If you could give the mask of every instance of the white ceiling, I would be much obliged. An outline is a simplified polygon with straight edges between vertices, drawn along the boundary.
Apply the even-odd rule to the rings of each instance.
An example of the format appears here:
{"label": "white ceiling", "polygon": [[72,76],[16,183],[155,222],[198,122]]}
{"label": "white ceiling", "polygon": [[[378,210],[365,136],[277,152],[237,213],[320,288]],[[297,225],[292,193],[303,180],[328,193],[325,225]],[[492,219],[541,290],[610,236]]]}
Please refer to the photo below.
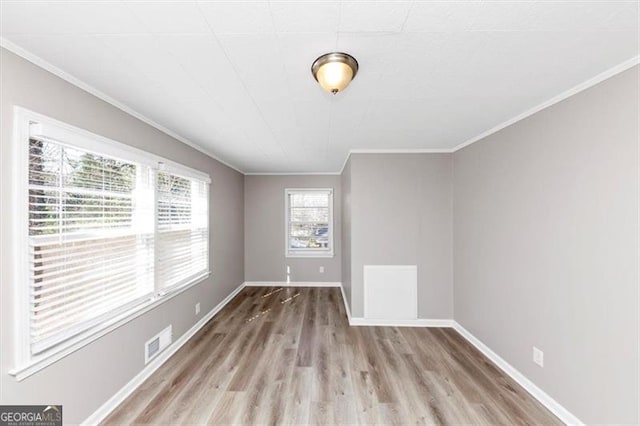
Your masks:
{"label": "white ceiling", "polygon": [[[503,122],[616,65],[639,54],[639,1],[304,1],[221,2],[193,1],[143,1],[43,2],[2,0],[0,34],[7,40],[46,61],[245,172],[338,172],[350,149],[450,149]],[[322,92],[309,71],[315,57],[332,50],[350,52],[360,63],[360,72],[347,90],[335,96]]]}

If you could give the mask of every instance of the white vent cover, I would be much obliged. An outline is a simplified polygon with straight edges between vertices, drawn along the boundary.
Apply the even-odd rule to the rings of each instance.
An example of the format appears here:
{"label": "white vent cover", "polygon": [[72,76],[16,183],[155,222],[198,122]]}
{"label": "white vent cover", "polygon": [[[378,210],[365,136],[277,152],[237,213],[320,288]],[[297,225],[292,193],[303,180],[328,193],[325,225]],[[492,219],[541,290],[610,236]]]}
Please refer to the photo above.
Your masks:
{"label": "white vent cover", "polygon": [[364,317],[368,319],[403,320],[412,320],[417,319],[417,265],[364,265]]}
{"label": "white vent cover", "polygon": [[155,336],[145,343],[145,364],[152,360],[154,358],[164,349],[171,344],[172,338],[172,326],[170,325]]}

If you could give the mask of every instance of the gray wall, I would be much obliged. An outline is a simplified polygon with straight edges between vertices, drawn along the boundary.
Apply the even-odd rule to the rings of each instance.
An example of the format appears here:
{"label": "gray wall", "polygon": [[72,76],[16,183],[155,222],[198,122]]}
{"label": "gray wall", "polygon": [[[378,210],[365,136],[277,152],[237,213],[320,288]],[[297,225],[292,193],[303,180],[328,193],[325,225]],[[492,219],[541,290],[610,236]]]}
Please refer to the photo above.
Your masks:
{"label": "gray wall", "polygon": [[[639,68],[635,67],[455,153],[454,157],[455,219],[455,319],[497,353],[583,421],[589,423],[638,423],[639,337],[638,213],[639,175],[638,154]],[[545,367],[541,368],[531,362],[533,345],[544,351]]]}
{"label": "gray wall", "polygon": [[409,264],[418,266],[418,317],[425,319],[449,319],[453,318],[452,233],[452,154],[352,154],[350,160],[350,183],[351,303],[351,309],[353,317],[362,317],[364,312],[363,300],[363,265],[377,265]]}
{"label": "gray wall", "polygon": [[[245,176],[245,281],[286,281],[286,265],[290,266],[292,282],[341,282],[341,204],[340,175],[256,175],[254,176]],[[285,188],[334,188],[334,256],[330,258],[285,258]],[[319,273],[319,266],[324,266],[325,272]]]}
{"label": "gray wall", "polygon": [[348,158],[341,175],[342,207],[342,214],[341,218],[342,226],[342,257],[341,261],[342,271],[342,286],[347,306],[351,309],[352,298],[351,295],[351,278],[352,274],[351,263],[351,229],[352,225],[351,220],[352,211],[351,190],[351,160]]}
{"label": "gray wall", "polygon": [[[2,95],[0,100],[1,134],[1,193],[2,217],[0,223],[1,238],[0,277],[1,343],[0,404],[64,404],[65,423],[77,423],[85,419],[140,371],[144,365],[143,343],[169,324],[173,324],[174,340],[180,336],[243,282],[244,267],[243,194],[243,175],[181,143],[89,94],[5,50],[0,48],[1,79]],[[21,382],[6,374],[13,366],[13,288],[21,283],[12,282],[12,249],[9,238],[12,231],[9,221],[12,209],[9,190],[13,184],[10,167],[13,105],[18,105],[203,171],[209,173],[212,178],[210,228],[211,234],[210,261],[212,277]],[[201,313],[197,318],[194,314],[194,304],[201,301]]]}
{"label": "gray wall", "polygon": [[[429,154],[353,155],[340,176],[244,176],[1,48],[1,206],[10,206],[12,105],[19,105],[209,173],[213,181],[211,188],[211,278],[19,383],[6,372],[13,367],[13,290],[10,209],[1,209],[0,304],[0,403],[64,403],[67,423],[81,422],[144,367],[142,343],[170,322],[176,339],[199,319],[193,315],[193,305],[200,300],[204,315],[243,281],[284,281],[286,264],[291,265],[293,281],[343,281],[354,317],[362,317],[362,265],[367,264],[418,264],[420,318],[452,318],[454,303],[456,320],[573,413],[588,423],[638,423],[639,388],[638,225],[640,177],[638,171],[638,66],[451,155]],[[335,255],[332,259],[287,259],[284,255],[284,191],[286,187],[334,187]],[[545,352],[545,368],[539,368],[530,361],[533,344]]]}

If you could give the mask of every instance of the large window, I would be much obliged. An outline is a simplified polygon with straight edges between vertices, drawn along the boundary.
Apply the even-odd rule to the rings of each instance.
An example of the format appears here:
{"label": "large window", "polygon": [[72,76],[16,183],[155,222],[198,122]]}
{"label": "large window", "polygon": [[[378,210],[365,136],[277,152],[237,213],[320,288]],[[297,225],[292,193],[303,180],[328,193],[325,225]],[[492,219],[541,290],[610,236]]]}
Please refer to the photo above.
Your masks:
{"label": "large window", "polygon": [[209,274],[208,255],[208,199],[209,177],[204,174],[41,116],[21,110],[16,116],[19,158],[24,158],[17,167],[24,169],[19,175],[26,180],[17,199],[27,204],[27,212],[24,216],[24,241],[18,241],[25,249],[22,277],[16,284],[22,305],[17,310],[25,347],[20,362],[25,364],[46,356],[69,343],[102,329],[105,325],[160,300],[188,284],[196,282]]}
{"label": "large window", "polygon": [[329,189],[287,189],[285,193],[286,203],[286,256],[291,257],[322,257],[333,256],[333,191]]}

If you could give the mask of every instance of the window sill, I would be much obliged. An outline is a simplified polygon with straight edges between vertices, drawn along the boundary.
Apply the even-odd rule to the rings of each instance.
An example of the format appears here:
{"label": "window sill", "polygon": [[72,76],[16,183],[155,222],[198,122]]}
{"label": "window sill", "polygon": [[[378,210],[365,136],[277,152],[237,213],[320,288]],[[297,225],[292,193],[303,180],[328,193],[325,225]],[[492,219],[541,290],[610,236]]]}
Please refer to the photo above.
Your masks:
{"label": "window sill", "polygon": [[21,381],[54,363],[129,322],[198,284],[210,277],[211,272],[206,272],[188,283],[169,291],[161,296],[156,296],[145,302],[120,315],[109,320],[102,324],[74,337],[52,349],[46,354],[40,355],[21,366],[9,371],[10,375],[14,376],[17,381]]}
{"label": "window sill", "polygon": [[285,256],[287,258],[332,258],[334,257],[334,253],[286,253]]}

